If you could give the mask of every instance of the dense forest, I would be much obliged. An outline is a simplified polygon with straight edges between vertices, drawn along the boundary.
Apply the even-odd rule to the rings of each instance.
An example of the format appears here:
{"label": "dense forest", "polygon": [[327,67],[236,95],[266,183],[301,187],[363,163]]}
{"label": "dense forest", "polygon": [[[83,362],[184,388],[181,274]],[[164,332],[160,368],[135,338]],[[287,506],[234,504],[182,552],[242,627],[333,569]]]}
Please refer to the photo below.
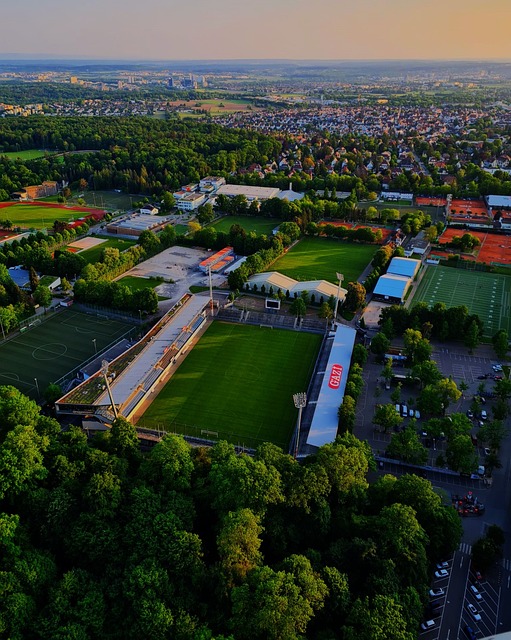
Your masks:
{"label": "dense forest", "polygon": [[[0,199],[6,199],[8,194],[27,184],[34,184],[46,179],[76,181],[83,177],[95,189],[119,188],[132,193],[161,194],[163,190],[172,190],[212,173],[225,175],[252,163],[264,163],[277,158],[281,145],[275,138],[254,132],[225,129],[217,125],[169,122],[140,117],[116,118],[50,118],[42,117],[20,118],[2,122],[0,130]],[[1,157],[1,151],[17,151],[32,148],[68,152],[94,149],[97,153],[53,155],[41,159],[22,162],[13,162]]]}
{"label": "dense forest", "polygon": [[415,638],[426,600],[431,564],[449,555],[459,543],[462,526],[453,508],[444,506],[429,482],[417,476],[383,477],[368,484],[373,462],[369,446],[347,433],[300,464],[271,444],[262,445],[253,457],[235,452],[234,447],[222,441],[211,449],[190,447],[181,437],[168,435],[147,454],[141,454],[135,428],[122,418],[114,422],[111,430],[88,441],[83,430],[73,427],[63,431],[56,421],[40,414],[39,407],[12,387],[0,387],[0,583],[1,587],[0,637],[15,639],[54,639],[227,638],[251,639],[336,638],[348,640],[411,640]]}

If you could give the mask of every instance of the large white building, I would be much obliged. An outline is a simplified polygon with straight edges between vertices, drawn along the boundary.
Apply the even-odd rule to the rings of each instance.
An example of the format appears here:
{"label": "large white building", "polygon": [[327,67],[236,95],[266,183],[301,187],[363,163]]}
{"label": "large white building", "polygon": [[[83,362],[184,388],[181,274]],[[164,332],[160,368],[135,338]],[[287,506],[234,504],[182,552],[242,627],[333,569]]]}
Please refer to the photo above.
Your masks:
{"label": "large white building", "polygon": [[272,198],[279,197],[280,189],[273,187],[261,187],[245,185],[239,185],[225,184],[220,187],[216,193],[217,196],[221,194],[230,197],[234,197],[240,195],[244,195],[248,201],[258,200],[259,201],[266,200]]}
{"label": "large white building", "polygon": [[177,208],[181,211],[191,211],[196,209],[203,204],[206,200],[206,195],[202,193],[186,193],[184,196],[177,200],[176,204]]}

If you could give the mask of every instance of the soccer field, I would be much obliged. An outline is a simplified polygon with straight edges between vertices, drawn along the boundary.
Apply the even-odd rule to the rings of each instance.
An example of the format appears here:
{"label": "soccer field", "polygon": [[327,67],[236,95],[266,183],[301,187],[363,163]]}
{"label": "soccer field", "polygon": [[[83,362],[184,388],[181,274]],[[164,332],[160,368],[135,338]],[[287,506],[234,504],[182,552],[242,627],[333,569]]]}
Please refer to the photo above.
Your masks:
{"label": "soccer field", "polygon": [[336,239],[307,237],[302,239],[295,245],[282,257],[277,260],[268,270],[277,271],[285,275],[300,281],[323,279],[333,283],[337,283],[336,272],[342,272],[344,276],[343,286],[346,287],[347,283],[357,279],[371,260],[378,248],[377,246],[342,242]]}
{"label": "soccer field", "polygon": [[82,364],[96,353],[102,350],[132,329],[132,325],[70,310],[64,310],[34,327],[25,331],[15,338],[0,345],[0,385],[13,385],[32,398],[37,398],[37,384],[42,395],[47,386]]}
{"label": "soccer field", "polygon": [[468,308],[470,314],[477,314],[484,323],[484,334],[492,337],[497,330],[504,329],[511,332],[511,278],[503,275],[438,266],[428,266],[428,267],[413,299],[413,303],[424,302],[431,306],[438,302],[443,302],[449,307],[464,305]]}
{"label": "soccer field", "polygon": [[52,227],[55,220],[67,222],[71,220],[75,220],[87,214],[84,210],[81,211],[58,206],[44,206],[44,204],[10,204],[6,203],[0,210],[0,216],[9,219],[15,227],[19,226],[25,228],[42,229]]}
{"label": "soccer field", "polygon": [[294,393],[306,390],[320,347],[322,336],[308,333],[233,324],[215,321],[207,330],[173,376],[138,422],[139,426],[178,432],[183,434],[214,439],[226,439],[237,444],[254,447],[266,440],[287,449],[298,415],[291,398]]}

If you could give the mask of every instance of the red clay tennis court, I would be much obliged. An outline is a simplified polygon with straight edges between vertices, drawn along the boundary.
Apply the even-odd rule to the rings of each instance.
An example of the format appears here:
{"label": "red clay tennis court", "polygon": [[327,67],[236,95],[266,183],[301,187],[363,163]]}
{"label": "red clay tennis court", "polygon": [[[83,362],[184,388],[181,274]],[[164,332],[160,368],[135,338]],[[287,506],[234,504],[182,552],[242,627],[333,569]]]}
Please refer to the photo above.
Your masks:
{"label": "red clay tennis court", "polygon": [[416,204],[420,206],[446,206],[446,198],[438,197],[429,197],[416,197]]}
{"label": "red clay tennis court", "polygon": [[[511,236],[483,232],[470,229],[459,229],[447,228],[439,239],[439,243],[442,245],[450,243],[454,237],[460,237],[467,232],[476,237],[481,241],[481,245],[476,250],[474,255],[464,255],[463,259],[476,260],[487,263],[511,264]],[[445,253],[442,252],[433,251],[435,255]],[[448,253],[443,254],[448,256]]]}
{"label": "red clay tennis court", "polygon": [[450,209],[450,213],[456,212],[457,213],[470,213],[484,217],[488,217],[488,210],[484,202],[485,201],[474,199],[453,199],[451,203]]}

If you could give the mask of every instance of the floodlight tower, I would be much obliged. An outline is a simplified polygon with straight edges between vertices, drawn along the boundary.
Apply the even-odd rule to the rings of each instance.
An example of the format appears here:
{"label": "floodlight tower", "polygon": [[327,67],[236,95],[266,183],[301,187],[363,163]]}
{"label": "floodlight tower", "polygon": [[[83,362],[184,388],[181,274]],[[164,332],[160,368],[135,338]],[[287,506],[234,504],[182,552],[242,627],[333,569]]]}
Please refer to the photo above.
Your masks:
{"label": "floodlight tower", "polygon": [[299,410],[296,433],[295,442],[294,458],[296,459],[298,455],[299,444],[299,440],[301,425],[302,409],[306,406],[307,402],[307,396],[305,392],[300,392],[293,395],[293,399],[295,407]]}
{"label": "floodlight tower", "polygon": [[108,393],[115,419],[118,415],[117,410],[112,394],[109,382],[108,373],[109,375],[109,364],[107,360],[102,360],[101,370],[102,374],[103,374]]}
{"label": "floodlight tower", "polygon": [[210,302],[211,314],[213,317],[213,298],[212,285],[212,281],[211,266],[210,265],[208,266],[209,280]]}
{"label": "floodlight tower", "polygon": [[333,317],[334,322],[336,321],[339,301],[340,292],[343,279],[344,279],[344,275],[342,273],[336,272],[336,275],[339,281],[336,300],[335,308],[334,313],[334,319]]}

